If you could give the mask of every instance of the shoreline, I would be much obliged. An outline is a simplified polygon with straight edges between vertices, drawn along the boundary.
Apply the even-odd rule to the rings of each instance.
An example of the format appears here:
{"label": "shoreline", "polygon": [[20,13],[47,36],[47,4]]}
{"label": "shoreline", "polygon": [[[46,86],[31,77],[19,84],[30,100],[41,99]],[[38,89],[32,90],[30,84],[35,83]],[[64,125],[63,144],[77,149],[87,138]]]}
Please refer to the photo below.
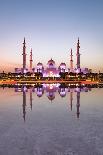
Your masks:
{"label": "shoreline", "polygon": [[73,84],[99,84],[103,85],[103,82],[95,81],[76,81],[62,80],[49,80],[51,81],[47,80],[41,80],[27,81],[29,80],[22,81],[18,80],[20,81],[12,80],[0,80],[0,85],[7,84],[11,84],[11,85],[15,84],[13,85],[18,84],[33,84],[38,83],[42,84],[43,83],[47,84],[58,83]]}

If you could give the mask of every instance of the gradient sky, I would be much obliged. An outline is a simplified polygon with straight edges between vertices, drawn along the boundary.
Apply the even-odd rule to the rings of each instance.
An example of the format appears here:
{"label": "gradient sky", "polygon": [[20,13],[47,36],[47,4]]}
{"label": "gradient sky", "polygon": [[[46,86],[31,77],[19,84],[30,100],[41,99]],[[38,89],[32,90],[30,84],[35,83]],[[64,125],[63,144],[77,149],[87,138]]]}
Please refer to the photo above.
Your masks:
{"label": "gradient sky", "polygon": [[27,55],[27,62],[29,66],[29,54],[31,47],[33,50],[33,67],[40,61],[46,66],[48,60],[52,57],[55,61],[58,66],[61,62],[65,62],[69,68],[69,57],[71,48],[73,49],[74,61],[74,66],[76,63],[76,47],[78,36],[80,39],[80,43],[81,49],[80,47],[81,59],[81,67],[86,67],[91,68],[95,71],[99,71],[99,70],[103,72],[103,0],[0,0],[0,71],[6,70],[7,71],[13,71],[15,67],[22,67],[22,48],[23,38],[26,37]]}

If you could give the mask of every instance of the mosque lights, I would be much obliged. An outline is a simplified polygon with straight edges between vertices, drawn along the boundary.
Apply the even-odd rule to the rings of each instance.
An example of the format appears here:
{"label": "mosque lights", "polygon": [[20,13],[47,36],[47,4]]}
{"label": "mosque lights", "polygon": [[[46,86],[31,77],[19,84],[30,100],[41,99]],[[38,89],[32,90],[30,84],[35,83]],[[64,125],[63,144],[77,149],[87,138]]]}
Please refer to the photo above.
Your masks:
{"label": "mosque lights", "polygon": [[34,67],[33,66],[32,51],[32,50],[31,48],[30,55],[30,66],[29,70],[26,66],[26,44],[25,39],[24,37],[23,48],[23,67],[21,68],[15,68],[15,73],[24,73],[24,74],[28,72],[33,73],[42,73],[43,77],[57,77],[61,76],[59,74],[60,72],[65,73],[65,72],[70,73],[70,72],[74,73],[78,73],[83,72],[84,74],[89,73],[89,72],[88,68],[81,68],[80,65],[80,51],[79,53],[80,45],[79,39],[78,37],[77,48],[76,57],[77,59],[76,58],[77,62],[76,66],[74,69],[73,62],[73,55],[72,50],[71,48],[70,55],[70,64],[69,68],[67,67],[65,63],[62,62],[59,66],[60,67],[56,67],[55,61],[52,58],[48,61],[47,66],[45,69],[43,65],[41,62],[37,62],[39,63]]}
{"label": "mosque lights", "polygon": [[[15,92],[20,93],[21,91],[23,97],[23,101],[22,108],[23,118],[25,122],[26,120],[26,113],[29,111],[27,110],[28,106],[27,107],[28,102],[26,101],[28,92],[30,96],[29,98],[30,102],[29,104],[32,111],[33,103],[32,104],[33,97],[34,92],[40,99],[41,96],[42,98],[44,94],[45,95],[49,101],[54,103],[56,102],[53,102],[57,96],[58,93],[62,98],[63,98],[69,95],[69,97],[70,101],[68,106],[69,106],[71,111],[74,112],[76,109],[76,112],[75,112],[78,119],[80,116],[80,96],[82,92],[87,92],[91,91],[91,88],[83,87],[79,88],[79,87],[72,88],[74,87],[69,88],[71,87],[63,87],[59,84],[42,84],[41,86],[37,87],[31,87],[27,88],[24,84],[24,86],[20,87],[19,86],[15,88]],[[75,95],[76,99],[74,102],[73,99]]]}

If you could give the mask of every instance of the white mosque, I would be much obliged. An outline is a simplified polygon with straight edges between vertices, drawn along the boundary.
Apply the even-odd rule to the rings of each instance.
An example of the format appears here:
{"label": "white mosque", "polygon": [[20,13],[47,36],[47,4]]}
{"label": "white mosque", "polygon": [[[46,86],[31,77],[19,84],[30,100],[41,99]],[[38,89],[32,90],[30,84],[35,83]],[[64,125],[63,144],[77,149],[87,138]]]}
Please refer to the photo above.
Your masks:
{"label": "white mosque", "polygon": [[80,65],[80,55],[79,51],[80,47],[79,39],[78,37],[77,48],[77,55],[76,53],[77,60],[77,64],[75,68],[73,66],[73,57],[72,50],[71,48],[70,59],[70,67],[68,68],[65,63],[62,62],[59,66],[60,67],[56,67],[55,61],[51,58],[47,63],[47,67],[45,69],[42,63],[40,61],[34,68],[32,64],[33,64],[32,55],[32,50],[31,48],[30,57],[30,66],[29,70],[27,67],[26,69],[26,46],[25,39],[24,37],[23,48],[23,67],[21,68],[15,68],[15,73],[25,73],[29,72],[34,73],[39,72],[43,74],[43,77],[57,77],[61,76],[58,74],[61,72],[66,72],[70,73],[68,72],[78,73],[83,72],[85,74],[89,72],[90,70],[87,68],[81,68]]}

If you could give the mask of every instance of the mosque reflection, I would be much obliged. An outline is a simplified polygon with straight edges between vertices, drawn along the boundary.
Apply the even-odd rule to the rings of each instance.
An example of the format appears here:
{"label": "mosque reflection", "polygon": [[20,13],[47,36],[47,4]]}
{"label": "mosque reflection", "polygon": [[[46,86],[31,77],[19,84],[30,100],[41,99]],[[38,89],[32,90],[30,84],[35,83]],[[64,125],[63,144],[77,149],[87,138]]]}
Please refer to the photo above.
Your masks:
{"label": "mosque reflection", "polygon": [[91,88],[85,87],[71,87],[58,84],[41,84],[43,85],[33,86],[29,86],[29,87],[25,85],[20,86],[22,87],[17,86],[15,89],[15,92],[22,92],[23,94],[23,102],[22,106],[23,112],[23,118],[25,122],[26,116],[26,93],[29,92],[30,94],[30,107],[32,111],[33,102],[32,104],[33,99],[32,94],[35,93],[38,97],[42,97],[44,93],[46,95],[48,99],[52,102],[55,98],[56,91],[58,94],[59,92],[59,94],[62,98],[66,96],[68,93],[70,96],[70,108],[72,112],[73,104],[73,93],[76,93],[76,105],[75,103],[76,109],[76,114],[78,119],[80,116],[80,93],[82,92],[86,92],[91,91]]}

